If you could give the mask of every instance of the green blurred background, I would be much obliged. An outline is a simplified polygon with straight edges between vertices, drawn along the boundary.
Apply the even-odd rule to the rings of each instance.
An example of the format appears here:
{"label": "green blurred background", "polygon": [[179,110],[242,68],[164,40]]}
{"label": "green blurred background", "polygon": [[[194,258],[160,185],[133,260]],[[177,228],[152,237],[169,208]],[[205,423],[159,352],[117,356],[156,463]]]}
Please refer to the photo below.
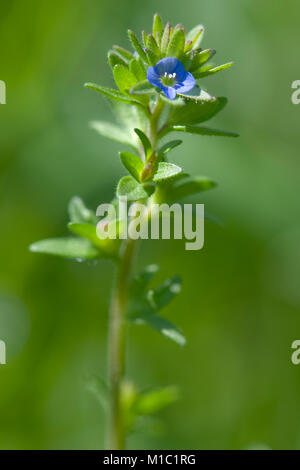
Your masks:
{"label": "green blurred background", "polygon": [[124,173],[118,157],[120,146],[104,139],[88,127],[89,120],[111,118],[109,108],[101,96],[82,87],[86,80],[113,86],[105,54],[112,44],[128,45],[126,29],[150,31],[153,13],[157,11],[167,20],[183,23],[188,29],[201,22],[207,27],[203,46],[217,49],[217,64],[234,59],[235,67],[207,81],[208,91],[218,96],[229,96],[229,106],[212,122],[213,126],[240,132],[240,139],[187,136],[184,145],[172,154],[187,172],[207,175],[219,182],[219,188],[194,201],[205,203],[206,210],[223,220],[223,226],[206,222],[205,247],[201,252],[186,252],[182,242],[156,241],[142,242],[137,269],[148,262],[162,265],[157,282],[176,273],[182,274],[184,288],[178,299],[163,312],[184,330],[188,341],[184,349],[145,327],[131,326],[127,375],[141,387],[179,384],[181,400],[159,414],[163,425],[149,426],[129,438],[129,448],[240,449],[261,445],[277,449],[300,449],[300,368],[291,363],[291,342],[300,337],[299,175],[299,129],[300,107],[291,104],[291,83],[299,78],[298,52],[300,3],[295,0],[282,2],[251,0],[152,1],[62,0],[49,2],[12,0],[1,4],[0,30],[1,58],[0,78],[7,83],[7,104],[0,107],[0,212],[1,216],[0,317],[0,338],[7,342],[7,365],[0,366],[0,449],[97,449],[105,446],[105,415],[95,399],[85,390],[84,377],[90,373],[105,374],[106,354],[107,312],[113,269],[109,262],[89,265],[31,254],[27,245],[40,238],[66,235],[67,203],[77,193],[93,208],[110,200],[119,177]]}

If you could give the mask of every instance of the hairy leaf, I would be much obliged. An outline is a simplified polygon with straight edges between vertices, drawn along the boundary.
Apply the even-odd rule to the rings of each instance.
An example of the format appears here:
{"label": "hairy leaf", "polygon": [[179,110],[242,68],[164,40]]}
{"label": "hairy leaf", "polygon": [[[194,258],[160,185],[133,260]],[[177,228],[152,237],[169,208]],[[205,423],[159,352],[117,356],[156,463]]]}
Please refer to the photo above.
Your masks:
{"label": "hairy leaf", "polygon": [[136,83],[130,90],[130,94],[137,95],[145,95],[154,94],[156,93],[156,89],[147,81],[149,80],[143,80],[143,81]]}
{"label": "hairy leaf", "polygon": [[97,220],[96,216],[93,211],[89,210],[85,205],[83,201],[80,197],[76,196],[74,196],[70,201],[68,207],[68,211],[70,219],[71,222],[78,223],[91,223],[96,224]]}
{"label": "hairy leaf", "polygon": [[129,30],[128,31],[128,35],[130,40],[133,47],[144,62],[148,63],[148,60],[143,48],[137,38],[133,31]]}
{"label": "hairy leaf", "polygon": [[202,25],[196,25],[187,35],[187,41],[192,41],[192,48],[195,49],[199,48],[200,45],[203,38],[204,32],[204,26]]}
{"label": "hairy leaf", "polygon": [[116,45],[114,45],[113,48],[126,62],[130,62],[134,57],[133,53],[120,46]]}
{"label": "hairy leaf", "polygon": [[233,65],[233,62],[231,62],[215,67],[208,69],[210,70],[205,71],[201,70],[201,68],[200,67],[199,72],[197,70],[197,73],[194,73],[195,78],[203,78],[214,74],[220,72],[229,68]]}
{"label": "hairy leaf", "polygon": [[162,157],[165,155],[173,149],[180,145],[183,142],[180,140],[174,140],[169,142],[168,142],[161,147],[157,152],[160,157]]}
{"label": "hairy leaf", "polygon": [[115,65],[120,64],[126,66],[127,64],[127,63],[117,52],[113,51],[109,51],[108,54],[108,60],[109,64],[111,67],[113,69]]}
{"label": "hairy leaf", "polygon": [[185,41],[185,31],[182,29],[177,29],[173,34],[167,48],[167,52],[166,53],[167,57],[176,57],[180,59],[182,57],[184,49]]}
{"label": "hairy leaf", "polygon": [[214,129],[209,128],[205,127],[201,127],[190,125],[185,125],[183,126],[178,125],[172,126],[172,131],[183,132],[194,134],[212,136],[233,137],[237,137],[240,135],[238,134],[233,132]]}
{"label": "hairy leaf", "polygon": [[143,163],[140,158],[136,155],[128,152],[120,152],[120,157],[122,162],[125,167],[138,182],[140,182],[140,175],[143,169]]}
{"label": "hairy leaf", "polygon": [[162,37],[161,44],[161,51],[163,56],[166,54],[169,42],[170,35],[171,29],[171,24],[168,22],[165,26]]}
{"label": "hairy leaf", "polygon": [[215,50],[207,49],[208,50],[204,50],[197,54],[194,54],[193,58],[191,62],[190,68],[190,72],[193,73],[193,71],[197,70],[214,56],[216,52]]}
{"label": "hairy leaf", "polygon": [[160,182],[173,177],[181,173],[182,172],[182,168],[174,164],[166,162],[160,162],[159,161],[157,170],[155,173],[153,177],[153,181],[158,182]]}
{"label": "hairy leaf", "polygon": [[151,51],[155,59],[155,64],[160,60],[161,56],[160,48],[159,48],[155,39],[153,36],[154,35],[148,35],[147,40],[147,46]]}
{"label": "hairy leaf", "polygon": [[144,133],[144,132],[137,128],[135,128],[134,131],[136,133],[140,140],[143,146],[146,160],[147,160],[148,157],[151,156],[152,152],[152,147],[150,142],[148,138]]}
{"label": "hairy leaf", "polygon": [[152,30],[153,36],[157,41],[158,39],[158,45],[160,45],[160,43],[163,31],[163,25],[161,17],[156,13],[154,16],[153,21],[153,26]]}
{"label": "hairy leaf", "polygon": [[140,184],[131,176],[124,176],[119,182],[117,189],[117,195],[118,197],[122,196],[126,196],[128,201],[135,201],[145,199],[149,197],[153,193],[155,189],[154,185],[149,183]]}
{"label": "hairy leaf", "polygon": [[[169,119],[170,124],[178,125],[191,124],[196,124],[204,122],[210,119],[220,112],[227,104],[227,99],[223,97],[219,97],[208,101],[199,102],[195,102],[190,100],[181,105],[173,107],[170,114]],[[161,133],[164,134],[165,132]]]}
{"label": "hairy leaf", "polygon": [[143,325],[147,325],[159,332],[170,339],[174,341],[181,346],[185,345],[186,340],[181,331],[168,320],[162,317],[158,316],[154,314],[142,314],[138,317],[132,318],[130,320],[136,324]]}
{"label": "hairy leaf", "polygon": [[113,69],[114,81],[115,79],[116,84],[122,93],[123,92],[127,93],[130,89],[137,81],[135,76],[126,66],[122,65],[116,65]]}
{"label": "hairy leaf", "polygon": [[91,121],[90,126],[100,134],[105,137],[111,140],[116,141],[121,143],[132,147],[136,149],[135,143],[130,136],[128,132],[126,132],[120,127],[112,123],[107,122],[103,121]]}
{"label": "hairy leaf", "polygon": [[103,86],[88,82],[89,83],[85,83],[85,87],[92,89],[102,94],[108,98],[112,100],[114,100],[125,103],[130,104],[136,105],[140,105],[140,103],[132,98],[117,90],[108,88]]}
{"label": "hairy leaf", "polygon": [[99,257],[101,253],[90,241],[85,239],[72,237],[66,238],[55,238],[42,240],[34,243],[30,245],[30,251],[40,253],[48,254],[66,258],[70,258],[74,259],[79,260],[93,259]]}
{"label": "hairy leaf", "polygon": [[179,96],[186,99],[191,100],[197,103],[199,102],[200,104],[206,101],[211,101],[215,99],[215,98],[210,95],[205,91],[198,86],[196,85],[193,89],[188,92],[184,93],[177,93],[178,95]]}
{"label": "hairy leaf", "polygon": [[143,63],[140,58],[134,58],[130,61],[129,66],[129,70],[135,75],[137,82],[141,82],[145,80],[146,80],[147,76]]}
{"label": "hairy leaf", "polygon": [[216,186],[216,183],[209,178],[205,177],[200,177],[197,176],[185,178],[173,185],[166,193],[166,197],[169,202],[178,201],[188,196],[207,190],[211,189]]}

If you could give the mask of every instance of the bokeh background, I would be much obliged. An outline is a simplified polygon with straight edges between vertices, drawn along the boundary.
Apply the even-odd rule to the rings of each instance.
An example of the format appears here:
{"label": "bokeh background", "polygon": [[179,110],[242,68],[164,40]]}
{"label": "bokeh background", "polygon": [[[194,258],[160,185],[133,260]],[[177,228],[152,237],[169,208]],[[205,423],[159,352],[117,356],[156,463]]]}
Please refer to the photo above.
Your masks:
{"label": "bokeh background", "polygon": [[0,338],[7,342],[7,365],[0,365],[0,449],[96,449],[105,447],[105,415],[95,398],[86,391],[84,380],[86,374],[106,374],[107,311],[114,267],[108,262],[89,265],[29,253],[27,245],[39,239],[67,234],[67,203],[74,194],[81,195],[92,209],[111,199],[119,177],[124,173],[118,157],[120,146],[104,139],[89,128],[88,121],[96,119],[110,119],[110,110],[102,97],[82,86],[85,81],[95,81],[111,87],[112,79],[105,55],[112,44],[128,45],[126,29],[150,31],[153,13],[157,11],[167,20],[183,23],[188,29],[201,22],[207,27],[203,46],[217,49],[217,64],[234,59],[235,67],[208,80],[206,84],[211,94],[229,97],[229,106],[211,123],[216,127],[239,132],[239,139],[186,136],[184,145],[172,155],[188,172],[211,176],[219,183],[218,188],[193,200],[205,203],[206,210],[222,220],[222,225],[206,222],[205,247],[201,252],[185,252],[183,242],[142,242],[137,269],[147,263],[159,263],[161,267],[157,282],[177,273],[182,275],[184,288],[177,301],[169,305],[163,314],[183,328],[188,340],[184,349],[145,327],[133,326],[130,330],[127,374],[141,387],[177,384],[182,392],[180,401],[159,414],[162,424],[149,425],[130,437],[129,448],[236,449],[253,448],[300,449],[300,368],[291,363],[291,343],[300,337],[300,312],[299,131],[300,107],[291,104],[291,83],[299,78],[298,52],[300,3],[295,0],[282,2],[251,0],[189,0],[113,1],[103,0],[55,0],[51,2],[13,0],[1,4],[0,30],[1,58],[0,78],[7,83],[7,104],[0,106],[0,248]]}

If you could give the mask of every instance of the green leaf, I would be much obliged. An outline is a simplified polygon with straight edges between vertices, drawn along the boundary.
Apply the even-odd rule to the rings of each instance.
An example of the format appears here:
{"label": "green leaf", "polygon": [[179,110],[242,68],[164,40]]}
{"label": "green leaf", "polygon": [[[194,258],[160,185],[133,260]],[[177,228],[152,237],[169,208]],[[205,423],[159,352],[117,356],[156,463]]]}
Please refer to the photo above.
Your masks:
{"label": "green leaf", "polygon": [[[68,227],[73,233],[82,237],[90,241],[94,245],[101,250],[101,254],[112,258],[116,257],[119,247],[119,240],[108,237],[104,239],[99,238],[97,234],[97,230],[101,230],[95,226],[91,224],[79,224],[69,223]],[[117,223],[116,228],[116,233],[119,229],[119,223],[113,220],[111,223]]]}
{"label": "green leaf", "polygon": [[129,66],[129,70],[133,73],[136,78],[137,82],[141,82],[145,80],[147,76],[143,63],[140,58],[134,58],[130,61]]}
{"label": "green leaf", "polygon": [[[220,112],[225,107],[227,103],[227,99],[223,97],[219,97],[208,101],[199,102],[195,102],[192,100],[186,101],[183,105],[175,106],[172,109],[169,119],[170,124],[176,124],[180,125],[189,124],[196,124],[204,122],[210,119]],[[167,128],[161,135],[163,135],[168,132]]]}
{"label": "green leaf", "polygon": [[204,50],[197,54],[194,54],[190,67],[190,72],[193,73],[193,71],[197,70],[215,55],[216,51],[211,49],[206,49],[208,50]]}
{"label": "green leaf", "polygon": [[68,207],[68,211],[71,222],[78,223],[92,223],[96,224],[97,220],[96,216],[93,211],[89,210],[85,205],[83,201],[80,197],[76,196],[74,196],[70,201]]}
{"label": "green leaf", "polygon": [[158,182],[160,182],[173,177],[181,173],[182,172],[182,168],[174,164],[166,162],[159,162],[158,164],[158,168],[153,177],[153,181]]}
{"label": "green leaf", "polygon": [[136,105],[140,105],[140,103],[132,98],[131,98],[117,90],[104,87],[103,86],[88,82],[84,86],[88,88],[92,89],[102,94],[108,98],[114,100],[125,103],[130,104]]}
{"label": "green leaf", "polygon": [[150,183],[139,184],[132,176],[124,176],[119,182],[117,189],[117,197],[126,196],[128,201],[135,201],[148,198],[154,191],[155,189],[154,185]]}
{"label": "green leaf", "polygon": [[127,63],[131,61],[134,57],[134,56],[131,52],[120,46],[116,45],[114,45],[113,48]]}
{"label": "green leaf", "polygon": [[160,317],[154,314],[142,314],[137,317],[132,317],[131,320],[134,323],[140,325],[147,325],[159,332],[170,339],[174,341],[181,346],[185,345],[186,340],[181,331],[168,320],[162,317]]}
{"label": "green leaf", "polygon": [[198,102],[202,103],[206,101],[211,101],[215,99],[215,98],[210,95],[205,91],[198,86],[196,85],[193,89],[188,92],[184,93],[177,93],[180,97],[194,101],[198,103]]}
{"label": "green leaf", "polygon": [[143,169],[143,163],[140,158],[136,155],[128,152],[120,152],[120,157],[122,162],[125,167],[138,182],[140,182],[140,175]]}
{"label": "green leaf", "polygon": [[140,43],[132,30],[128,30],[128,35],[130,40],[133,47],[136,51],[140,57],[144,62],[148,63],[148,60],[146,55]]}
{"label": "green leaf", "polygon": [[233,132],[227,131],[218,130],[205,127],[201,127],[189,125],[179,126],[181,125],[176,125],[172,126],[172,131],[183,132],[194,134],[212,136],[234,137],[239,137],[239,134]]}
{"label": "green leaf", "polygon": [[153,36],[157,41],[158,39],[158,45],[160,45],[161,38],[163,33],[163,25],[161,17],[156,13],[154,16],[153,21],[153,29],[152,27]]}
{"label": "green leaf", "polygon": [[109,51],[108,54],[108,60],[109,64],[111,67],[113,69],[115,65],[120,64],[121,64],[126,66],[127,62],[118,54],[114,51]]}
{"label": "green leaf", "polygon": [[134,131],[136,133],[140,140],[143,146],[146,160],[151,156],[153,151],[152,148],[151,144],[148,138],[144,133],[143,131],[137,128],[135,128]]}
{"label": "green leaf", "polygon": [[72,222],[68,224],[68,227],[73,233],[89,240],[96,246],[99,246],[101,241],[97,236],[96,230],[96,226],[88,223],[72,223]]}
{"label": "green leaf", "polygon": [[96,375],[90,375],[85,378],[85,385],[87,390],[94,395],[104,410],[104,411],[108,411],[109,407],[109,389],[107,384],[105,380],[102,378]]}
{"label": "green leaf", "polygon": [[167,191],[166,197],[169,202],[178,201],[186,197],[203,191],[208,190],[216,186],[216,183],[209,178],[205,177],[200,177],[194,176],[196,177],[188,177],[188,179],[184,179],[178,182]]}
{"label": "green leaf", "polygon": [[163,157],[165,155],[173,149],[180,145],[183,142],[180,140],[174,140],[169,142],[168,142],[161,147],[157,152],[159,157]]}
{"label": "green leaf", "polygon": [[179,396],[177,387],[170,386],[164,388],[154,389],[142,392],[139,393],[136,399],[135,406],[135,413],[138,415],[151,415],[172,404],[178,400]]}
{"label": "green leaf", "polygon": [[125,66],[121,65],[116,65],[113,70],[114,79],[117,85],[121,92],[129,92],[130,88],[137,82],[135,75]]}
{"label": "green leaf", "polygon": [[156,41],[153,36],[154,35],[148,35],[147,40],[147,48],[149,48],[152,53],[154,58],[155,58],[155,64],[159,61],[161,57],[161,53]]}
{"label": "green leaf", "polygon": [[201,71],[201,69],[200,67],[199,73],[196,73],[194,74],[195,78],[203,78],[214,74],[220,72],[229,68],[233,65],[233,62],[229,62],[229,63],[224,64],[210,69],[206,71]]}
{"label": "green leaf", "polygon": [[136,297],[142,294],[145,290],[148,285],[159,269],[159,266],[155,264],[151,264],[151,265],[146,266],[142,272],[137,275],[132,279],[130,287],[130,291],[132,296]]}
{"label": "green leaf", "polygon": [[155,66],[157,62],[157,57],[149,47],[147,47],[146,46],[145,51],[147,57],[147,61],[150,65]]}
{"label": "green leaf", "polygon": [[163,56],[165,55],[167,50],[170,36],[171,28],[171,24],[168,22],[165,26],[162,37],[161,44],[161,51]]}
{"label": "green leaf", "polygon": [[186,40],[188,41],[192,41],[192,48],[195,49],[199,48],[200,45],[203,38],[204,33],[204,29],[203,25],[196,25],[187,35]]}
{"label": "green leaf", "polygon": [[135,143],[133,141],[128,132],[126,132],[120,127],[112,123],[107,122],[103,121],[92,121],[89,125],[101,135],[109,139],[132,147],[136,149]]}
{"label": "green leaf", "polygon": [[47,254],[54,255],[66,258],[72,258],[81,261],[87,259],[93,259],[99,257],[101,254],[99,250],[88,240],[75,237],[71,237],[67,238],[55,238],[42,240],[34,243],[30,245],[30,251],[38,253],[42,253]]}
{"label": "green leaf", "polygon": [[143,81],[136,83],[130,90],[130,94],[137,95],[145,95],[154,94],[156,93],[156,89],[147,81],[149,80],[143,80]]}
{"label": "green leaf", "polygon": [[154,289],[152,289],[147,292],[147,298],[153,310],[156,312],[160,310],[164,307],[171,302],[171,300],[181,292],[181,280],[179,276],[173,276],[165,281],[162,285]]}
{"label": "green leaf", "polygon": [[167,57],[176,57],[180,59],[183,54],[185,42],[185,31],[182,29],[177,29],[173,34],[167,48],[167,52],[166,53]]}

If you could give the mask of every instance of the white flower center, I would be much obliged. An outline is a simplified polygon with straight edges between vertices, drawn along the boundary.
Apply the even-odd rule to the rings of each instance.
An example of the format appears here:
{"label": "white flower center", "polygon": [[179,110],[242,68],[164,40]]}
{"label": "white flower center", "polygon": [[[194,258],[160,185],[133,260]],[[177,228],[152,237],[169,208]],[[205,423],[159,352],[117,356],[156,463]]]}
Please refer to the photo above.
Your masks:
{"label": "white flower center", "polygon": [[174,86],[176,82],[176,73],[171,73],[165,72],[161,77],[161,82],[162,82],[164,86]]}

